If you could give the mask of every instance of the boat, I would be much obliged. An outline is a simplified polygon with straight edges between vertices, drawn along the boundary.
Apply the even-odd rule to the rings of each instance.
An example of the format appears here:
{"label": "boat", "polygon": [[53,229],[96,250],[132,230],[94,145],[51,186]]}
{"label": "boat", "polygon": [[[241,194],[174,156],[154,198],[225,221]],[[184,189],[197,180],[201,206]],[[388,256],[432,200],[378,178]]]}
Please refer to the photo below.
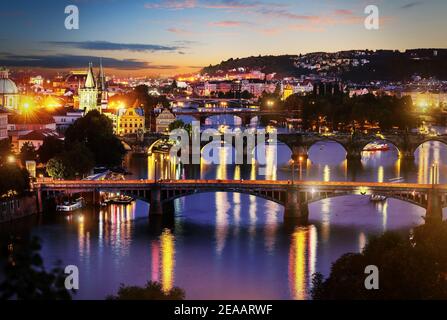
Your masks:
{"label": "boat", "polygon": [[135,199],[129,196],[124,195],[120,195],[115,197],[114,197],[109,200],[108,203],[115,204],[129,204],[133,202],[134,200]]}
{"label": "boat", "polygon": [[386,196],[382,195],[372,194],[370,197],[370,201],[375,202],[381,202],[386,200],[387,198]]}
{"label": "boat", "polygon": [[388,151],[390,148],[388,144],[384,143],[372,143],[368,145],[364,148],[364,151],[372,152],[379,151]]}
{"label": "boat", "polygon": [[81,196],[73,201],[66,201],[56,206],[56,211],[61,212],[70,212],[83,208],[84,204],[84,200]]}

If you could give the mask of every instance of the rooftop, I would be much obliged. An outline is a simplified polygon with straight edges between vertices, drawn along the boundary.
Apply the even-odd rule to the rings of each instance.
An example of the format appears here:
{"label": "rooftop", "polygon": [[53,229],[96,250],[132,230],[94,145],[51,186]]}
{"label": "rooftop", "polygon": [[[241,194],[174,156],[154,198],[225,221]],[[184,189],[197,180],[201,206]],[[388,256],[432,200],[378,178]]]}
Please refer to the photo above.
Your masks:
{"label": "rooftop", "polygon": [[32,131],[29,133],[20,137],[19,136],[19,140],[43,140],[48,137],[54,137],[59,139],[63,139],[65,137],[64,136],[53,130],[47,129],[44,129],[40,130],[36,130]]}

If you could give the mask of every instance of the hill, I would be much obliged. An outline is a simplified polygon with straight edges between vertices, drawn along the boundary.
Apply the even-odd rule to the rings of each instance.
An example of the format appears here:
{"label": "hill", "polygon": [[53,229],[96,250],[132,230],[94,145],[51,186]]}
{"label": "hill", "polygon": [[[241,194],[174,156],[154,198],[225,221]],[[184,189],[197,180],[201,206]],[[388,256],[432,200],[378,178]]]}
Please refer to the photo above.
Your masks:
{"label": "hill", "polygon": [[276,78],[297,77],[304,75],[315,74],[323,76],[335,76],[350,81],[402,81],[410,79],[414,75],[419,75],[423,77],[435,77],[441,80],[447,80],[447,49],[434,49],[413,49],[402,52],[395,50],[360,50],[342,51],[333,53],[317,52],[302,55],[254,56],[243,58],[232,58],[217,64],[202,69],[201,74],[217,75],[232,72],[257,70],[266,74],[276,73]]}

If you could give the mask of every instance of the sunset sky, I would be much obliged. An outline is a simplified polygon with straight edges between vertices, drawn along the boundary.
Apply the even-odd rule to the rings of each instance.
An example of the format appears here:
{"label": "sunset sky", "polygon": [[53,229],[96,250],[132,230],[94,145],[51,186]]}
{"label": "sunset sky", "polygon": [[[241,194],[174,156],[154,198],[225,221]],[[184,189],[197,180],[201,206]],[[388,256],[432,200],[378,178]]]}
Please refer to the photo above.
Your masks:
{"label": "sunset sky", "polygon": [[[109,73],[136,75],[170,75],[195,71],[204,66],[215,64],[232,57],[273,54],[296,54],[317,51],[334,51],[352,49],[398,49],[435,47],[446,48],[447,13],[447,0],[416,1],[412,0],[290,0],[144,0],[1,0],[0,11],[0,65],[26,67],[58,69],[85,68],[90,60],[96,65],[100,56]],[[364,28],[364,9],[369,3],[379,6],[381,20],[380,31],[369,31]],[[71,4],[77,5],[80,11],[80,30],[65,30],[64,23],[66,17],[64,7]]]}

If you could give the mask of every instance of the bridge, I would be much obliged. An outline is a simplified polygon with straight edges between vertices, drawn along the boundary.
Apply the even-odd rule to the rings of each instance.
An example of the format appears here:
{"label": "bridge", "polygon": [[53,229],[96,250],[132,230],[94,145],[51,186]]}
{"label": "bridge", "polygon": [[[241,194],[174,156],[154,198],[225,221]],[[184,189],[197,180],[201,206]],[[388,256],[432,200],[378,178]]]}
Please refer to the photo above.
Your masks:
{"label": "bridge", "polygon": [[262,111],[257,109],[235,108],[205,109],[195,111],[177,110],[173,112],[177,116],[190,116],[199,121],[201,125],[205,124],[207,118],[218,115],[230,115],[239,117],[241,120],[241,125],[245,126],[249,125],[254,117],[271,116],[284,116],[284,112],[274,111]]}
{"label": "bridge", "polygon": [[[383,141],[395,146],[399,153],[399,157],[403,159],[413,160],[415,152],[422,144],[431,141],[437,141],[447,145],[447,135],[429,135],[416,133],[402,132],[390,132],[392,133],[374,134],[363,134],[359,133],[351,134],[346,133],[330,134],[302,133],[287,133],[274,135],[266,134],[266,139],[259,142],[263,143],[273,137],[278,142],[284,143],[291,151],[292,159],[296,160],[301,159],[307,159],[309,150],[313,145],[319,142],[330,141],[336,142],[344,148],[346,152],[346,158],[350,160],[357,160],[361,159],[364,148],[369,144],[376,141]],[[251,159],[254,149],[258,143],[258,138],[256,133],[234,133],[226,137],[222,134],[213,135],[204,141],[200,141],[200,150],[195,150],[196,153],[203,149],[211,140],[215,142],[219,140],[223,143],[228,143],[234,147],[242,140],[243,148],[243,157],[250,156],[245,163],[252,163]],[[145,136],[144,147],[146,153],[151,153],[152,147],[161,141],[168,139],[168,136],[158,135]],[[191,154],[194,149],[190,144],[189,149]],[[249,137],[250,135],[254,136],[251,143]],[[270,140],[270,145],[275,142]]]}
{"label": "bridge", "polygon": [[37,194],[39,207],[41,210],[44,201],[62,194],[68,195],[82,193],[90,193],[93,204],[99,204],[100,199],[99,192],[111,192],[131,195],[136,198],[141,199],[150,203],[150,216],[163,216],[165,205],[171,204],[175,199],[201,193],[214,192],[233,192],[251,195],[272,201],[284,206],[284,219],[293,221],[299,224],[307,224],[309,212],[308,204],[324,199],[349,195],[380,195],[401,200],[426,209],[426,222],[437,222],[442,221],[442,209],[447,207],[447,185],[398,183],[348,182],[323,182],[299,181],[295,183],[288,181],[246,180],[158,180],[90,181],[83,180],[63,181],[53,181],[38,181],[34,183],[33,187]]}
{"label": "bridge", "polygon": [[406,132],[394,132],[379,134],[364,134],[360,133],[350,134],[343,133],[333,134],[316,134],[312,133],[290,134],[278,134],[277,139],[287,145],[292,151],[292,157],[296,160],[300,157],[307,159],[308,155],[308,151],[315,143],[323,141],[333,141],[339,144],[345,149],[347,159],[361,159],[362,153],[366,146],[371,143],[377,141],[382,141],[394,145],[398,151],[401,158],[406,159],[414,159],[414,153],[420,146],[426,142],[433,141],[437,141],[447,145],[447,135],[430,135]]}

